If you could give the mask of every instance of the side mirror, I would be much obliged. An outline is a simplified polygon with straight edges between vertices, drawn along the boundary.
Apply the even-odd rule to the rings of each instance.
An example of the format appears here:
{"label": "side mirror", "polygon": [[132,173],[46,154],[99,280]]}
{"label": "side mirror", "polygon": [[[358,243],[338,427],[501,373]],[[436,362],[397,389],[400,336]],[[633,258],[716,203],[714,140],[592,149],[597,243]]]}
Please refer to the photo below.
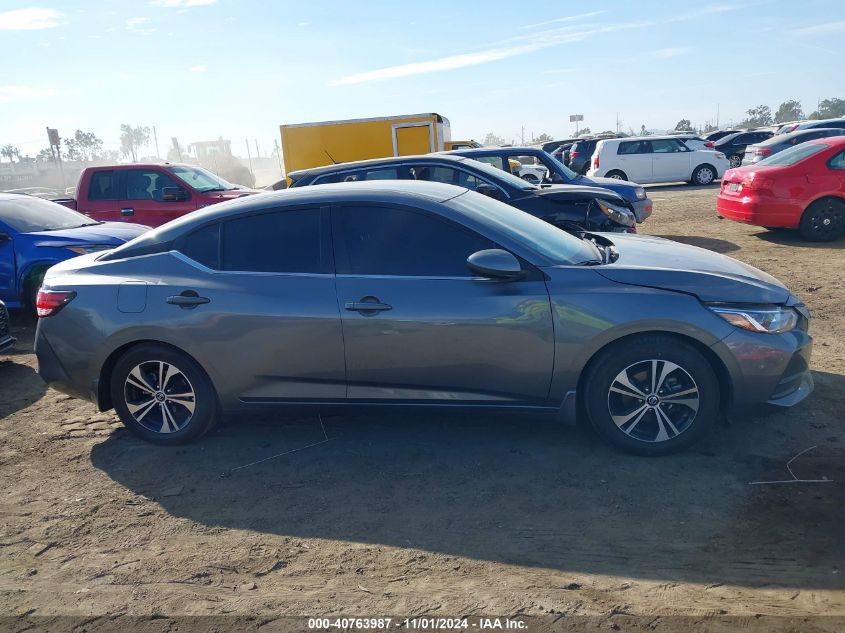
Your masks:
{"label": "side mirror", "polygon": [[0,231],[0,243],[7,241],[9,241],[12,239],[10,235],[6,232]]}
{"label": "side mirror", "polygon": [[475,189],[476,192],[489,197],[496,199],[498,199],[500,196],[498,188],[490,184],[484,183],[479,183]]}
{"label": "side mirror", "polygon": [[564,184],[565,182],[562,176],[561,176],[557,173],[552,173],[551,182],[555,184]]}
{"label": "side mirror", "polygon": [[167,202],[171,202],[184,201],[188,199],[188,193],[183,187],[166,187],[162,189],[162,201]]}
{"label": "side mirror", "polygon": [[505,280],[514,280],[522,277],[524,273],[520,263],[514,255],[507,251],[500,249],[486,249],[471,254],[467,260],[468,267],[472,272],[484,277]]}

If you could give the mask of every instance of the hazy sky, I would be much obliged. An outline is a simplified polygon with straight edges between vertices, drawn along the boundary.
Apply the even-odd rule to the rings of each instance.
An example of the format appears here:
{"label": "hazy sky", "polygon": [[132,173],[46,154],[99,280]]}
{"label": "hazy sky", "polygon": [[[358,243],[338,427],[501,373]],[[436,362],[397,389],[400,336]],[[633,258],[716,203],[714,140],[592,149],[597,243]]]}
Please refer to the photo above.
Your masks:
{"label": "hazy sky", "polygon": [[183,144],[222,136],[233,140],[234,151],[244,155],[244,138],[257,139],[265,152],[278,136],[278,124],[434,111],[450,118],[453,138],[481,138],[490,130],[510,140],[543,132],[562,137],[575,131],[567,116],[581,112],[592,130],[615,128],[617,111],[624,129],[672,127],[682,117],[698,125],[715,118],[718,103],[722,123],[741,119],[746,108],[762,103],[775,107],[786,98],[799,99],[809,114],[819,98],[845,96],[845,4],[840,0],[697,2],[637,0],[602,2],[463,0],[412,2],[389,0],[262,2],[250,0],[0,0],[0,37],[4,58],[0,72],[0,144],[12,143],[31,156],[47,145],[45,126],[57,127],[65,137],[78,128],[97,133],[109,148],[117,149],[120,123],[156,126],[163,156],[172,135]]}

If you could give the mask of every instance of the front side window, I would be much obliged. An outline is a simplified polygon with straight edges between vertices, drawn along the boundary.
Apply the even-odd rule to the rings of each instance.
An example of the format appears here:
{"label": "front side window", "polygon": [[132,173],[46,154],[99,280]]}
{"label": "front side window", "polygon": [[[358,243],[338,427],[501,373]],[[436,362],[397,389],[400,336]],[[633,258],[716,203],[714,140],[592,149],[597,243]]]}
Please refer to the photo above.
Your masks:
{"label": "front side window", "polygon": [[350,206],[339,209],[339,238],[342,242],[341,252],[345,251],[347,257],[339,259],[337,271],[355,275],[423,276],[431,277],[472,277],[465,260],[475,251],[496,247],[491,241],[471,231],[431,214],[392,207]]}
{"label": "front side window", "polygon": [[419,166],[411,168],[411,172],[417,180],[422,180],[450,184],[474,190],[482,180],[474,175],[459,169],[434,165],[430,166]]}
{"label": "front side window", "polygon": [[119,198],[118,175],[118,171],[109,170],[104,171],[97,171],[93,173],[90,180],[88,196],[89,200],[114,200]]}
{"label": "front side window", "polygon": [[473,160],[492,166],[501,170],[506,170],[503,158],[500,156],[489,155],[491,156],[473,156]]}
{"label": "front side window", "polygon": [[239,271],[283,273],[324,273],[321,232],[320,209],[295,209],[255,214],[223,222],[222,231],[221,266],[224,271]]}
{"label": "front side window", "polygon": [[175,180],[170,176],[158,170],[142,169],[132,169],[126,171],[126,198],[130,200],[150,200],[163,201],[163,190],[167,188],[179,186]]}

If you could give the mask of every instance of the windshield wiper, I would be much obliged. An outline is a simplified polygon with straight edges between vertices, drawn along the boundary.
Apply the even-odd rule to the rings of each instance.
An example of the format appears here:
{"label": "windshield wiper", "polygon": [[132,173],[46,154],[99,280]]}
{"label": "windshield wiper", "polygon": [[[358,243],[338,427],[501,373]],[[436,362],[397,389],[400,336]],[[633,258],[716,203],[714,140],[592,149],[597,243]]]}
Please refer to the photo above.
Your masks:
{"label": "windshield wiper", "polygon": [[236,189],[233,187],[234,188],[218,187],[214,187],[216,188],[212,188],[203,190],[203,193],[212,192],[228,191]]}

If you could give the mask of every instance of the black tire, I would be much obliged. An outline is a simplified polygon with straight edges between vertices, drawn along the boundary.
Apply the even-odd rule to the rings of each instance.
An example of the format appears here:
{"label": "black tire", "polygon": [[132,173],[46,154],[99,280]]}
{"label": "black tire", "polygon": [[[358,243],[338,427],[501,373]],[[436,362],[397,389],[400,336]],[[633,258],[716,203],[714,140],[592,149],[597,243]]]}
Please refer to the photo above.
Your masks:
{"label": "black tire", "polygon": [[704,186],[711,185],[716,180],[717,174],[716,170],[712,166],[704,164],[697,167],[692,174],[691,184],[696,185]]}
{"label": "black tire", "polygon": [[729,164],[730,168],[737,168],[741,166],[743,160],[743,156],[739,154],[729,155]]}
{"label": "black tire", "polygon": [[46,268],[44,269],[38,269],[29,274],[25,287],[26,288],[24,297],[28,308],[34,316],[38,313],[36,308],[38,292],[43,282],[44,277],[46,273]]}
{"label": "black tire", "polygon": [[[592,426],[615,446],[629,453],[651,456],[670,454],[685,449],[699,439],[719,416],[720,398],[718,380],[708,361],[693,345],[673,336],[661,335],[644,335],[621,341],[606,348],[591,362],[585,377],[584,406]],[[662,377],[658,394],[652,393],[649,383],[654,372],[654,385]],[[631,385],[633,390],[620,381],[620,375]]]}
{"label": "black tire", "polygon": [[623,172],[619,170],[613,170],[608,172],[605,177],[613,179],[619,179],[617,180],[627,181],[628,179],[627,175]]}
{"label": "black tire", "polygon": [[806,240],[816,242],[824,242],[834,240],[845,234],[845,203],[832,198],[827,198],[815,202],[808,206],[802,216],[799,227],[800,234]]}
{"label": "black tire", "polygon": [[[146,441],[161,445],[175,445],[187,443],[202,436],[215,426],[218,415],[218,405],[216,392],[208,376],[198,363],[185,354],[168,346],[153,343],[139,345],[130,349],[118,360],[112,373],[110,389],[115,409],[121,420],[128,429]],[[164,372],[164,389],[160,389],[162,372]],[[169,399],[181,393],[181,398]],[[193,397],[183,395],[190,392]]]}

